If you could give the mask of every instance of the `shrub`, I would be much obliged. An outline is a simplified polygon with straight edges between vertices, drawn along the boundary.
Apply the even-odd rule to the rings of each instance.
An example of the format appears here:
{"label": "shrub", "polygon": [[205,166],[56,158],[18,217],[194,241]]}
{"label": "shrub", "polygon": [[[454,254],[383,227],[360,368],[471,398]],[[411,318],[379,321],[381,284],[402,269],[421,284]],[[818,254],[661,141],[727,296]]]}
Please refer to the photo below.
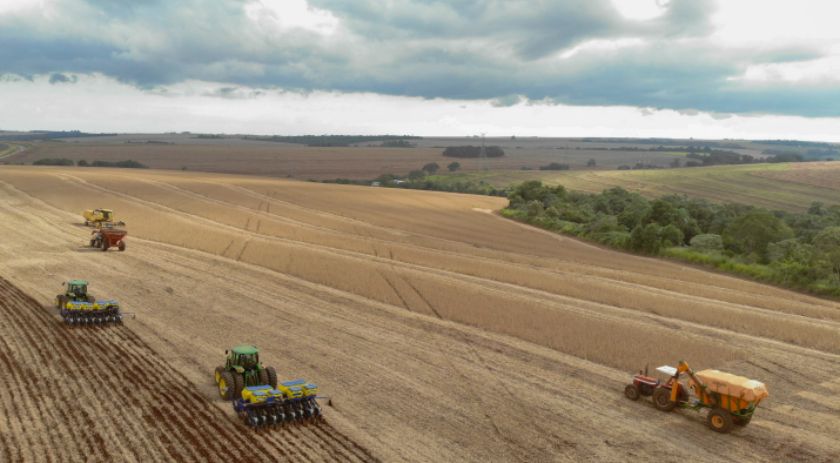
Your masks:
{"label": "shrub", "polygon": [[701,252],[720,252],[723,248],[723,241],[720,235],[714,234],[700,234],[691,238],[689,244],[692,249]]}
{"label": "shrub", "polygon": [[[469,146],[454,146],[445,148],[442,154],[446,157],[467,158],[477,158],[481,157],[482,146]],[[488,146],[484,148],[484,155],[489,158],[496,157],[500,157],[504,156],[504,152],[499,146]]]}
{"label": "shrub", "polygon": [[567,170],[571,169],[569,164],[565,164],[554,162],[552,162],[547,165],[539,167],[539,170]]}
{"label": "shrub", "polygon": [[44,158],[36,160],[31,164],[35,165],[56,166],[72,166],[75,164],[72,160],[64,158]]}

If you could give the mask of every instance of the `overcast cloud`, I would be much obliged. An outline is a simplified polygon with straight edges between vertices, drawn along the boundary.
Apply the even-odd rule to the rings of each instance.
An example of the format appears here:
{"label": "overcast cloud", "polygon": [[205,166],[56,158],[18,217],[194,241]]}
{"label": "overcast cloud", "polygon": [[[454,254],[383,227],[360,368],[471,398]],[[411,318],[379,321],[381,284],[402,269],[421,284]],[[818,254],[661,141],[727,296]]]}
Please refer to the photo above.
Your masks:
{"label": "overcast cloud", "polygon": [[729,114],[840,117],[840,35],[833,32],[815,34],[808,29],[837,29],[822,18],[836,17],[833,2],[798,1],[794,10],[763,8],[768,2],[737,0],[725,4],[710,0],[622,0],[618,6],[611,0],[463,0],[441,1],[397,0],[219,0],[0,0],[0,86],[19,78],[36,82],[41,75],[52,85],[72,86],[90,76],[103,76],[158,96],[187,81],[219,84],[205,95],[221,99],[258,98],[270,91],[356,93],[444,100],[488,101],[496,109],[522,104],[632,107],[709,113],[721,118]]}

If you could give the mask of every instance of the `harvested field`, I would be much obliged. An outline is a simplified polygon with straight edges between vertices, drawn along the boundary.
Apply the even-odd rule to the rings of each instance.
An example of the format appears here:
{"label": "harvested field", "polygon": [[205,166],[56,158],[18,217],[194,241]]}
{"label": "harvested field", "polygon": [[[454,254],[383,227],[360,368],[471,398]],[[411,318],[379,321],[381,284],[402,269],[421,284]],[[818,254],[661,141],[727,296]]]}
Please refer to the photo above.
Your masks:
{"label": "harvested field", "polygon": [[194,385],[167,363],[131,330],[123,326],[104,328],[69,328],[56,321],[55,311],[29,296],[4,279],[0,278],[0,360],[4,383],[0,393],[4,414],[0,427],[2,461],[163,461],[207,461],[213,459],[232,459],[236,461],[274,461],[275,456],[299,460],[321,460],[329,453],[343,460],[370,461],[373,457],[326,423],[303,427],[291,432],[292,439],[284,439],[282,435],[254,435],[250,430],[230,419],[206,397],[196,393]]}
{"label": "harvested field", "polygon": [[[32,142],[27,151],[7,159],[11,163],[30,163],[43,158],[67,158],[75,161],[82,160],[122,161],[132,159],[152,168],[245,174],[325,180],[340,178],[372,179],[383,174],[406,175],[430,162],[437,162],[443,172],[451,161],[460,162],[462,171],[537,169],[552,162],[567,163],[574,169],[593,169],[587,166],[589,159],[596,159],[598,169],[614,170],[617,166],[642,162],[667,167],[675,158],[684,157],[684,153],[668,152],[632,151],[633,142],[629,140],[615,143],[587,142],[569,139],[527,139],[513,140],[506,138],[487,139],[487,143],[501,146],[507,154],[503,157],[481,160],[443,157],[442,152],[446,146],[477,145],[482,141],[472,138],[425,138],[411,141],[418,146],[410,148],[382,148],[375,142],[343,147],[308,147],[303,145],[231,138],[210,139],[178,134],[127,134],[115,136],[72,138],[57,142]],[[744,153],[757,154],[755,150],[745,149]]]}
{"label": "harvested field", "polygon": [[461,176],[465,179],[483,180],[497,187],[503,187],[529,180],[540,180],[548,184],[561,184],[568,189],[597,193],[616,186],[650,197],[657,197],[670,194],[683,194],[719,202],[733,202],[764,207],[775,210],[804,211],[816,200],[827,205],[840,204],[840,162],[808,162],[796,163],[734,165],[673,169],[617,171],[618,170],[546,172],[522,171],[496,171],[471,173]]}
{"label": "harvested field", "polygon": [[[170,395],[198,413],[193,426],[219,426],[207,451],[242,432],[227,404],[217,401],[210,374],[230,344],[253,341],[283,377],[306,377],[333,398],[334,407],[324,407],[329,428],[260,434],[260,441],[272,457],[296,451],[310,459],[379,459],[387,461],[624,461],[631,457],[675,461],[687,456],[714,461],[832,461],[840,458],[840,446],[834,436],[840,413],[833,398],[840,389],[840,304],[663,261],[618,253],[507,221],[491,213],[506,203],[500,198],[319,184],[216,174],[99,169],[0,167],[0,274],[45,305],[65,280],[76,276],[91,280],[91,292],[118,299],[138,317],[117,330],[67,331],[34,305],[29,309],[44,332],[25,345],[77,335],[86,347],[114,352],[103,365],[136,350],[145,352],[146,366],[161,364],[174,385]],[[631,371],[684,358],[696,368],[719,368],[766,381],[771,393],[749,426],[724,437],[707,430],[701,413],[659,413],[648,403],[626,401],[621,393]],[[111,207],[130,229],[126,253],[88,252],[78,211],[92,207]],[[11,428],[25,452],[41,452],[45,442]],[[160,433],[158,425],[135,420],[131,429],[146,436]],[[4,328],[19,337],[25,331],[5,320],[16,314],[3,313]],[[133,458],[129,448],[113,447],[108,454]],[[142,383],[136,394],[154,395],[160,390]],[[74,454],[79,447],[68,447],[46,460]],[[71,374],[51,369],[43,381]],[[166,459],[166,445],[148,451]]]}

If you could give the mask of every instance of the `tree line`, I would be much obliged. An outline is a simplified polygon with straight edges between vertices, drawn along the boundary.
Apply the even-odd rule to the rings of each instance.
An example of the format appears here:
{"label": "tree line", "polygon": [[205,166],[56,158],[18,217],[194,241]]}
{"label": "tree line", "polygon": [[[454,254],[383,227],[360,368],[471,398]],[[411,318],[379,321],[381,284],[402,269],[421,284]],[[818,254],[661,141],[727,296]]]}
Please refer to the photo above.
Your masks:
{"label": "tree line", "polygon": [[840,205],[827,206],[816,202],[804,213],[791,213],[732,203],[716,204],[705,200],[673,195],[651,200],[617,187],[596,194],[568,191],[562,186],[550,187],[535,180],[515,186],[509,193],[509,206],[502,211],[503,215],[547,229],[589,239],[614,248],[650,255],[662,255],[711,266],[771,283],[824,295],[840,296]]}

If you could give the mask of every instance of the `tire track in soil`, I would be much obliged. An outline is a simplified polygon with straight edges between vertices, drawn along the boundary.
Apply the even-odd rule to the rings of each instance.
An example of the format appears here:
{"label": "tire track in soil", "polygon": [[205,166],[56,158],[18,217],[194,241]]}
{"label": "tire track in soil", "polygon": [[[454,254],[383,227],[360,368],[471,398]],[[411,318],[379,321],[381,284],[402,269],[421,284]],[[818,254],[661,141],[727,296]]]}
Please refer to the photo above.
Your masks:
{"label": "tire track in soil", "polygon": [[[49,433],[39,433],[36,440],[7,414],[5,420],[10,431],[1,437],[7,461],[65,461],[85,455],[91,461],[133,460],[138,461],[205,461],[220,458],[253,461],[274,461],[277,457],[311,461],[330,459],[376,461],[372,455],[328,425],[303,426],[290,432],[271,433],[267,439],[236,422],[195,392],[192,384],[163,361],[141,338],[124,326],[67,328],[33,299],[0,277],[0,315],[7,323],[0,324],[0,364],[10,373],[12,381],[0,392],[0,400],[4,407],[22,413],[22,418],[45,426]],[[55,406],[47,410],[25,391],[55,390]],[[168,436],[180,436],[180,442],[175,442]],[[26,366],[45,365],[39,370]],[[20,356],[8,355],[20,351]]]}
{"label": "tire track in soil", "polygon": [[[22,345],[16,346],[26,360],[23,364],[19,363],[10,369],[19,377],[16,390],[22,398],[12,403],[21,404],[20,408],[24,409],[28,417],[27,423],[41,423],[46,414],[41,410],[42,402],[37,400],[37,392],[35,396],[30,395],[35,391],[40,391],[35,384],[36,379],[50,379],[37,374],[33,367],[40,365],[45,365],[49,363],[42,360],[48,358],[44,353],[43,348],[38,338],[44,339],[44,336],[34,336],[36,326],[32,326],[13,308],[25,306],[26,302],[20,298],[18,294],[8,291],[4,288],[0,288],[0,297],[4,301],[10,301],[12,304],[4,304],[3,308],[10,317],[12,331],[25,339]],[[76,421],[78,427],[88,427],[93,423],[84,416]],[[92,436],[85,434],[85,444],[89,447],[93,447],[96,443]],[[62,391],[61,385],[56,382],[53,391]],[[47,451],[53,447],[45,442],[41,447]],[[3,340],[9,352],[16,350]],[[35,416],[30,409],[38,409],[39,413]],[[60,397],[64,401],[69,399],[71,404],[74,398]],[[45,433],[35,433],[42,437]]]}
{"label": "tire track in soil", "polygon": [[[82,369],[70,367],[61,356],[55,357],[54,351],[44,346],[40,339],[56,338],[47,331],[40,329],[46,325],[33,323],[25,318],[22,313],[13,312],[12,317],[17,324],[15,332],[23,334],[27,341],[24,347],[28,350],[30,361],[25,364],[29,365],[50,364],[43,359],[56,358],[59,371],[64,367],[64,371],[70,371],[76,374],[80,374]],[[74,390],[70,395],[64,395],[59,403],[73,404],[80,397],[85,397],[89,389],[81,388],[78,383],[71,382],[56,383],[54,391],[63,391],[71,386]],[[84,434],[85,443],[89,449],[96,447],[107,456],[108,452],[104,446],[104,440],[96,433]],[[15,302],[18,307],[26,307],[35,301],[26,300],[17,292],[4,291],[3,299]],[[75,419],[77,429],[93,429],[93,422],[89,415],[83,413],[81,417],[71,414]],[[49,322],[51,318],[41,307],[34,303],[40,310],[35,313],[36,317]],[[99,407],[99,402],[95,397],[91,397],[93,405],[99,409],[97,413],[103,413]],[[78,443],[78,439],[71,438],[71,442]],[[66,410],[60,409],[66,417]],[[45,379],[53,379],[48,374]],[[106,389],[105,394],[111,391]],[[89,371],[86,367],[85,374]],[[57,338],[62,339],[62,335]]]}

